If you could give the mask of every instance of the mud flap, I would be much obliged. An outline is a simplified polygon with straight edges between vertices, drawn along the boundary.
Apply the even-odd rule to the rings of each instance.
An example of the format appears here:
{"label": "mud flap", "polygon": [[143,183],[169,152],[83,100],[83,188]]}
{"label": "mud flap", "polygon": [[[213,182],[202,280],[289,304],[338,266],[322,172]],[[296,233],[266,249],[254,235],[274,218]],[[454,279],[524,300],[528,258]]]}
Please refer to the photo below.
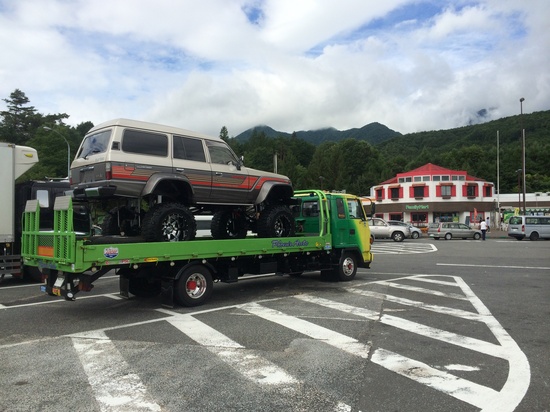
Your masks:
{"label": "mud flap", "polygon": [[174,278],[167,278],[163,277],[161,281],[161,302],[162,306],[169,308],[175,308],[174,301]]}

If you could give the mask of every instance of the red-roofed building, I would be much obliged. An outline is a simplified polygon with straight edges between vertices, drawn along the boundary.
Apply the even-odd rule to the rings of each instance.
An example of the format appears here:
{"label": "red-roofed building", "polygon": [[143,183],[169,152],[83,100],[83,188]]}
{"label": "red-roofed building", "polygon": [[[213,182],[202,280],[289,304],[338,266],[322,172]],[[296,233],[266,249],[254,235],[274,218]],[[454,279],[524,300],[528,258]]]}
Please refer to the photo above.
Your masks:
{"label": "red-roofed building", "polygon": [[376,201],[376,216],[389,220],[400,220],[413,223],[417,226],[425,226],[429,223],[443,221],[454,221],[468,224],[471,222],[489,218],[493,219],[496,212],[496,201],[494,195],[494,184],[470,175],[465,171],[453,170],[429,163],[416,169],[398,174],[394,177],[371,188],[371,195]]}

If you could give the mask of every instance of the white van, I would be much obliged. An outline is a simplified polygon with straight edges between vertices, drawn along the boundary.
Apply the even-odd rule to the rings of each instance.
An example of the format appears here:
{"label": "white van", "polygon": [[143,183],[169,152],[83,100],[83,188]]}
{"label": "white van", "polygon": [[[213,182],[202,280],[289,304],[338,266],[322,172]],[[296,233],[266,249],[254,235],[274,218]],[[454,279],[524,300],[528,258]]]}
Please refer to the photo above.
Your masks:
{"label": "white van", "polygon": [[509,219],[508,228],[508,236],[516,238],[517,240],[521,240],[526,237],[531,240],[546,239],[550,239],[550,216],[513,216]]}

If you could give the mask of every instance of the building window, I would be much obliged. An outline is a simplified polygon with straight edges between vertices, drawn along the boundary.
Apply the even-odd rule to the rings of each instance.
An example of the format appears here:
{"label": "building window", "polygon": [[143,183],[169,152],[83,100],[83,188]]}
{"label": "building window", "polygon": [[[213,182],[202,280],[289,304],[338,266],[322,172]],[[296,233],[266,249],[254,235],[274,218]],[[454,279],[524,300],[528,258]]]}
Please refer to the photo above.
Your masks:
{"label": "building window", "polygon": [[421,176],[415,176],[414,178],[414,182],[421,182],[422,178]]}
{"label": "building window", "polygon": [[441,176],[433,176],[432,179],[434,181],[439,181],[441,180]]}
{"label": "building window", "polygon": [[403,217],[402,214],[396,214],[390,213],[389,216],[389,220],[391,220],[402,221]]}
{"label": "building window", "polygon": [[378,201],[383,200],[384,196],[383,198],[383,190],[381,187],[380,189],[376,189],[376,200]]}
{"label": "building window", "polygon": [[397,199],[401,196],[399,196],[400,192],[400,188],[391,188],[390,191],[390,197],[393,199]]}
{"label": "building window", "polygon": [[430,176],[423,176],[422,180],[425,182],[430,181]]}
{"label": "building window", "polygon": [[450,181],[450,176],[446,175],[445,176],[441,176],[441,181]]}
{"label": "building window", "polygon": [[451,197],[451,192],[452,186],[446,185],[445,186],[441,186],[441,196],[444,197]]}
{"label": "building window", "polygon": [[473,185],[468,185],[466,191],[467,198],[468,197],[476,197],[477,193],[477,186]]}
{"label": "building window", "polygon": [[423,223],[427,222],[427,213],[412,213],[411,215],[411,219],[413,223]]}
{"label": "building window", "polygon": [[484,196],[487,197],[492,197],[492,187],[490,186],[485,186],[484,189]]}
{"label": "building window", "polygon": [[425,186],[415,186],[414,188],[413,186],[414,193],[414,197],[417,198],[423,198],[424,196],[424,192]]}
{"label": "building window", "polygon": [[404,178],[398,178],[398,183],[404,183]]}

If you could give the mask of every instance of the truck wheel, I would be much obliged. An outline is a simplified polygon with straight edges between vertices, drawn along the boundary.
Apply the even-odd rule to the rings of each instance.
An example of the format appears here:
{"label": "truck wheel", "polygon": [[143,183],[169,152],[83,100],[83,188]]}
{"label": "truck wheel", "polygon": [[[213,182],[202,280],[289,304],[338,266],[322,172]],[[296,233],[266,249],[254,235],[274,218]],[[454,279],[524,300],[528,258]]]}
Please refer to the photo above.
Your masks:
{"label": "truck wheel", "polygon": [[226,210],[215,212],[212,219],[211,226],[211,232],[214,239],[241,239],[246,237],[248,229],[247,221],[244,212],[237,210],[232,211]]}
{"label": "truck wheel", "polygon": [[339,261],[338,267],[335,269],[334,273],[337,281],[350,281],[354,279],[356,275],[357,269],[357,262],[356,257],[353,253],[343,251]]}
{"label": "truck wheel", "polygon": [[257,231],[259,237],[289,237],[295,235],[295,227],[293,214],[288,206],[284,205],[273,205],[267,207],[260,215],[258,222]]}
{"label": "truck wheel", "polygon": [[176,282],[174,293],[175,301],[181,305],[189,307],[198,306],[206,302],[212,294],[213,286],[213,282],[211,272],[205,266],[199,265],[193,265],[182,270]]}
{"label": "truck wheel", "polygon": [[145,216],[142,225],[142,235],[145,241],[185,241],[195,238],[196,232],[196,222],[194,217],[188,208],[181,204],[175,203],[163,203],[155,205]]}
{"label": "truck wheel", "polygon": [[396,242],[401,242],[403,241],[405,237],[403,233],[399,231],[397,231],[392,234],[392,239]]}

